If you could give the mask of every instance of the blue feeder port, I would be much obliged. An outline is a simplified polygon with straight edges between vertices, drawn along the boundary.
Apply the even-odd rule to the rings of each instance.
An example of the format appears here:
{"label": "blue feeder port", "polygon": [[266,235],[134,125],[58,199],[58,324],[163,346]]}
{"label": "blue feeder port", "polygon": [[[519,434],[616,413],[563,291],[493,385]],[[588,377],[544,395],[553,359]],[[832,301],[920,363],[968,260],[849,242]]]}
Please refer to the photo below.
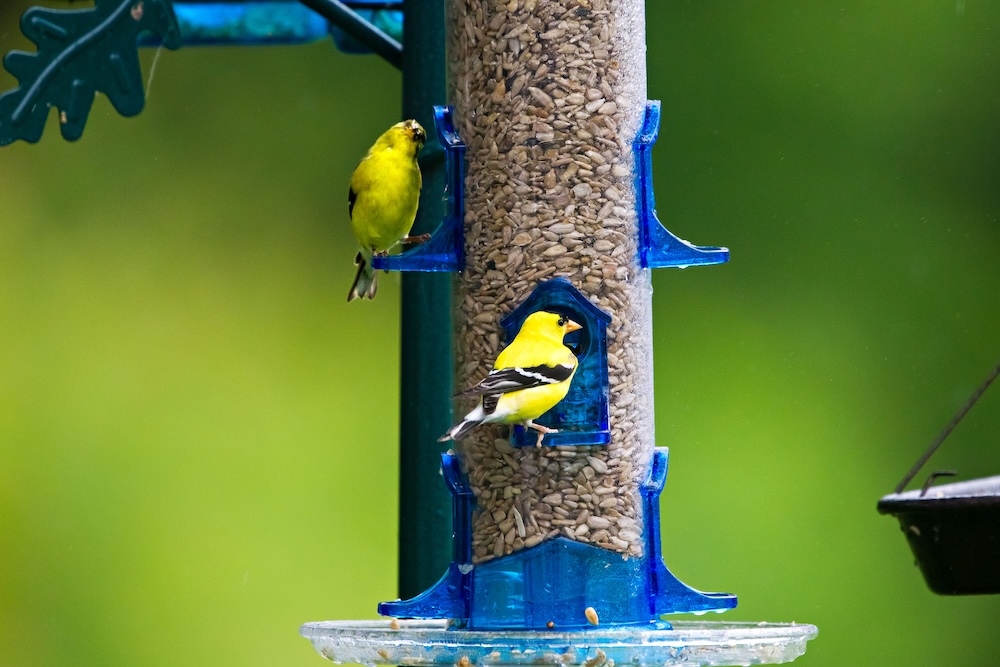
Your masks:
{"label": "blue feeder port", "polygon": [[677,237],[663,226],[657,217],[653,190],[651,150],[658,136],[661,105],[659,101],[647,101],[643,125],[633,143],[637,163],[636,186],[639,223],[639,243],[640,263],[643,268],[684,267],[700,264],[717,264],[729,261],[729,250],[723,247],[697,246]]}
{"label": "blue feeder port", "polygon": [[[465,146],[454,127],[452,106],[434,106],[434,119],[437,138],[444,150],[446,178],[445,195],[447,199],[445,218],[428,241],[395,255],[372,256],[372,266],[377,270],[436,272],[450,271],[459,272],[464,269],[464,233],[463,226],[464,206]],[[429,146],[423,150],[434,151],[436,147]]]}
{"label": "blue feeder port", "polygon": [[442,475],[452,497],[452,542],[453,552],[452,561],[443,577],[432,587],[414,598],[405,601],[383,602],[378,605],[378,612],[383,615],[405,618],[465,619],[470,618],[473,575],[471,534],[472,528],[472,517],[475,506],[474,495],[463,474],[457,456],[442,453]]}
{"label": "blue feeder port", "polygon": [[[546,446],[567,445],[607,445],[610,441],[606,328],[612,321],[611,316],[595,306],[565,278],[555,278],[539,284],[529,297],[501,321],[507,340],[513,340],[526,318],[532,313],[543,310],[565,315],[582,326],[582,329],[569,333],[564,340],[577,356],[579,364],[566,397],[553,408],[534,421],[545,426],[558,429],[559,433],[545,434],[542,444]],[[537,435],[518,425],[512,428],[511,440],[515,447],[535,446]]]}
{"label": "blue feeder port", "polygon": [[703,593],[689,587],[673,576],[660,559],[659,500],[667,475],[667,450],[655,451],[649,475],[641,487],[644,515],[644,556],[630,559],[616,552],[558,537],[518,552],[477,565],[471,563],[471,532],[474,498],[454,455],[443,454],[443,474],[453,497],[453,560],[444,576],[432,588],[411,600],[380,603],[379,614],[402,618],[452,618],[461,626],[481,630],[512,629],[565,630],[591,627],[584,610],[593,606],[602,625],[657,624],[670,627],[658,619],[662,614],[720,612],[737,606],[737,596],[725,593]]}

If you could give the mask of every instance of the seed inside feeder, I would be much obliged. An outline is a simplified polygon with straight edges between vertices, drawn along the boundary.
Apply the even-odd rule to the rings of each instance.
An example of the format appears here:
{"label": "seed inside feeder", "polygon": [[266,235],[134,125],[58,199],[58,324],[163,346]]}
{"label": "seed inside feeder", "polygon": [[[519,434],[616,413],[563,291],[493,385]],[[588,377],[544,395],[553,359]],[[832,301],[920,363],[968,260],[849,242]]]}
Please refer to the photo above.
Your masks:
{"label": "seed inside feeder", "polygon": [[[536,0],[511,4],[448,0],[450,94],[458,131],[467,145],[466,212],[466,272],[456,283],[456,387],[472,386],[486,375],[501,348],[500,321],[544,280],[564,276],[597,307],[613,316],[607,328],[610,445],[511,449],[505,427],[482,427],[456,445],[478,507],[472,523],[473,562],[480,563],[517,552],[558,536],[634,557],[643,555],[640,486],[653,453],[651,290],[649,273],[639,266],[633,141],[642,123],[645,101],[644,0]],[[473,406],[456,404],[456,413]]]}
{"label": "seed inside feeder", "polygon": [[613,661],[609,661],[605,653],[602,649],[596,649],[595,656],[584,661],[584,667],[601,667],[604,665],[609,664],[613,665]]}

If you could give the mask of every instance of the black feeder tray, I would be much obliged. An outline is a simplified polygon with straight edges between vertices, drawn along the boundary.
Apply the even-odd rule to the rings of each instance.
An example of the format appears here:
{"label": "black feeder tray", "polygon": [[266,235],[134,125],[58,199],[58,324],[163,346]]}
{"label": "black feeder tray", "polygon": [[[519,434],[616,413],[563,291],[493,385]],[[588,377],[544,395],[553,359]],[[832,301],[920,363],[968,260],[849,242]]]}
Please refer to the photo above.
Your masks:
{"label": "black feeder tray", "polygon": [[955,471],[941,471],[931,474],[921,489],[903,491],[907,485],[1000,372],[999,364],[892,493],[881,498],[877,506],[879,513],[896,516],[928,586],[935,593],[945,595],[1000,594],[1000,475],[972,480],[932,486],[937,476],[954,475]]}
{"label": "black feeder tray", "polygon": [[935,486],[930,488],[890,494],[881,498],[877,506],[880,513],[893,515],[897,518],[929,588],[935,593],[943,595],[993,594],[1000,593],[1000,475],[984,478]]}

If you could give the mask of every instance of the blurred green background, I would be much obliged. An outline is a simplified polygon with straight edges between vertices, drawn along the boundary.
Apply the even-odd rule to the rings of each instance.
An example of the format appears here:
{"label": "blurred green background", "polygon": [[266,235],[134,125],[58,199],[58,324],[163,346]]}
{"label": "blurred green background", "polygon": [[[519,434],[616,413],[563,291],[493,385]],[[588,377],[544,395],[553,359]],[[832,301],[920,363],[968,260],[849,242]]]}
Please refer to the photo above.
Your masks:
{"label": "blurred green background", "polygon": [[[400,74],[374,57],[344,56],[327,42],[303,47],[186,49],[161,54],[144,114],[124,120],[99,98],[81,142],[67,144],[52,120],[41,143],[0,150],[0,665],[322,665],[296,628],[307,620],[373,618],[377,601],[395,598],[399,278],[384,278],[376,302],[346,304],[354,251],[345,211],[349,172],[376,135],[400,117]],[[895,521],[874,509],[1000,357],[1000,4],[966,0],[799,3],[776,0],[648,2],[649,96],[664,101],[664,121],[654,158],[660,218],[683,238],[732,248],[730,264],[654,274],[658,442],[671,448],[672,472],[662,501],[665,562],[682,580],[700,589],[737,592],[741,606],[719,619],[810,622],[821,630],[798,665],[996,665],[1000,660],[1000,597],[935,597],[925,587]],[[956,468],[964,479],[1000,473],[1000,389],[990,391],[927,467]],[[16,28],[28,0],[7,0],[0,11],[0,49],[31,48]]]}

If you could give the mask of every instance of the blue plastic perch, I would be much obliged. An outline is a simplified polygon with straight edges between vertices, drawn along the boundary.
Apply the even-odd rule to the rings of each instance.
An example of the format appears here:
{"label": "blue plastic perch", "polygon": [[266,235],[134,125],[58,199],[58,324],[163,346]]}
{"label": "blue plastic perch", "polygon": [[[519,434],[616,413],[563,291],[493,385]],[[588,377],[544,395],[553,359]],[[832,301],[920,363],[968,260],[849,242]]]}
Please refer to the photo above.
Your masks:
{"label": "blue plastic perch", "polygon": [[428,241],[396,255],[373,256],[372,264],[375,269],[390,271],[420,271],[425,272],[460,271],[464,270],[464,234],[463,227],[464,205],[464,174],[465,146],[454,127],[451,106],[434,106],[435,131],[445,153],[447,207],[444,219]]}
{"label": "blue plastic perch", "polygon": [[639,221],[639,243],[640,263],[643,268],[684,267],[700,264],[717,264],[729,261],[729,250],[723,247],[697,246],[677,237],[663,226],[657,218],[653,188],[651,149],[657,138],[660,124],[660,101],[647,101],[643,125],[633,144],[637,162],[636,186]]}

